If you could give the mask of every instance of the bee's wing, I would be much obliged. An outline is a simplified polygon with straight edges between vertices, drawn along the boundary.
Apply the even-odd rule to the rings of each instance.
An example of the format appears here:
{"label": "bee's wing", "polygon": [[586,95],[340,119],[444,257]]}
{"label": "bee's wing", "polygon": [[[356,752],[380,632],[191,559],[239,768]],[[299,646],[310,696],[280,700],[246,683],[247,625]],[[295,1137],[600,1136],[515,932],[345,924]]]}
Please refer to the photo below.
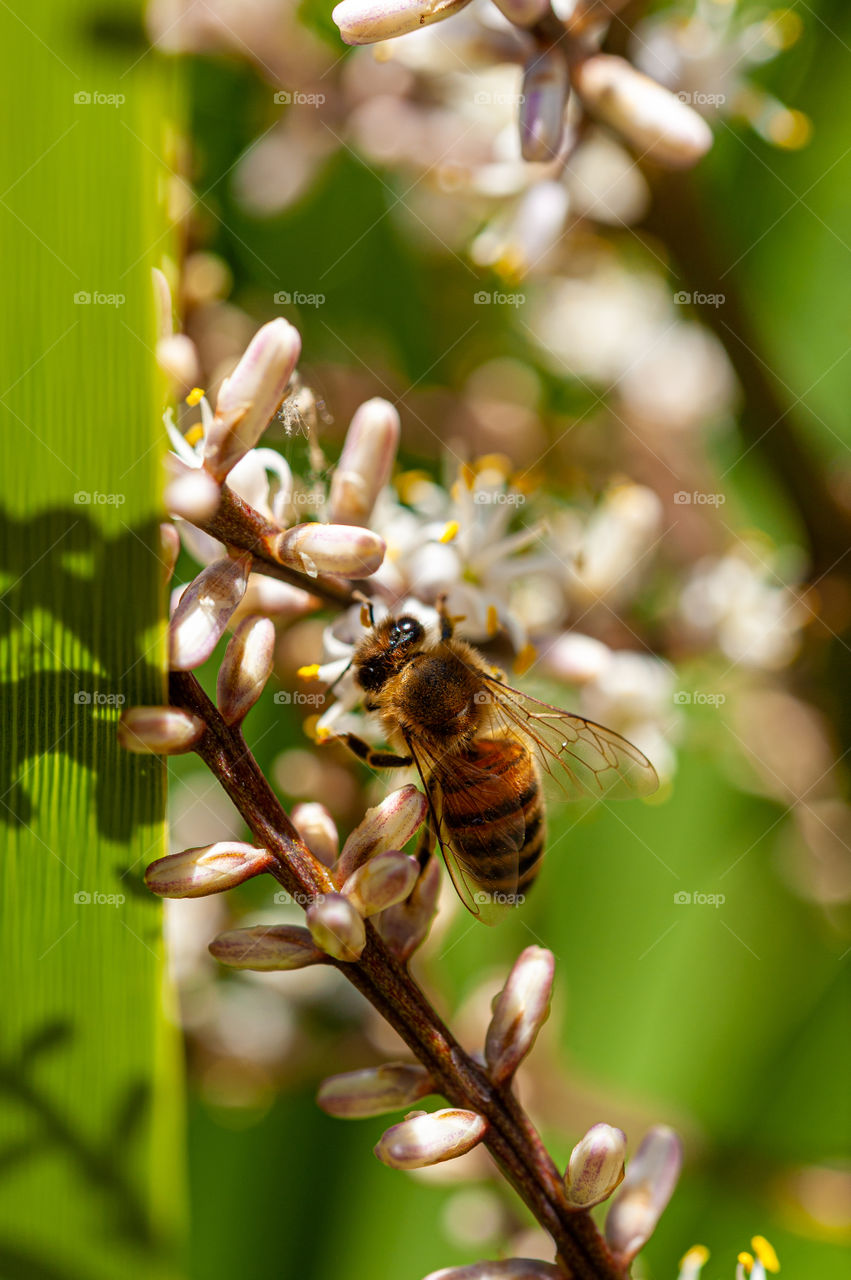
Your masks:
{"label": "bee's wing", "polygon": [[[437,840],[453,885],[466,908],[480,921],[489,925],[497,924],[516,902],[519,861],[525,838],[525,820],[522,808],[499,819],[498,832],[484,820],[479,833],[477,826],[468,826],[471,814],[480,815],[500,806],[505,801],[505,791],[499,779],[465,757],[434,758],[407,739],[407,743],[425,790]],[[467,843],[478,847],[484,865],[499,866],[499,892],[495,894],[469,864],[469,852],[463,856],[444,819],[448,815],[464,821],[467,828]],[[446,791],[441,783],[443,777],[452,777],[452,788]]]}
{"label": "bee's wing", "polygon": [[541,766],[571,799],[588,796],[618,799],[649,795],[657,789],[659,783],[655,768],[639,749],[614,731],[541,701],[482,672],[493,703],[495,724],[509,732],[531,739]]}

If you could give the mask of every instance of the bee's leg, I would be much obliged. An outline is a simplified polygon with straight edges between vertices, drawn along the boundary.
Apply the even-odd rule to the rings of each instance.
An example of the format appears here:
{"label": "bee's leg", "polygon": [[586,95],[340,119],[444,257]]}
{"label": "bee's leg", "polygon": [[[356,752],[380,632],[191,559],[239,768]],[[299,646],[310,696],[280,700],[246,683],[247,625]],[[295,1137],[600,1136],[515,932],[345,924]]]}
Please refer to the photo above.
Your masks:
{"label": "bee's leg", "polygon": [[463,616],[452,617],[448,614],[447,607],[447,593],[442,593],[436,598],[435,607],[438,613],[441,625],[441,640],[445,641],[451,638],[454,633],[454,627],[456,623],[464,620]]}
{"label": "bee's leg", "polygon": [[353,754],[373,768],[385,768],[389,769],[407,767],[413,763],[412,757],[375,749],[359,737],[351,733],[344,733],[325,740],[328,741],[338,741],[345,744]]}

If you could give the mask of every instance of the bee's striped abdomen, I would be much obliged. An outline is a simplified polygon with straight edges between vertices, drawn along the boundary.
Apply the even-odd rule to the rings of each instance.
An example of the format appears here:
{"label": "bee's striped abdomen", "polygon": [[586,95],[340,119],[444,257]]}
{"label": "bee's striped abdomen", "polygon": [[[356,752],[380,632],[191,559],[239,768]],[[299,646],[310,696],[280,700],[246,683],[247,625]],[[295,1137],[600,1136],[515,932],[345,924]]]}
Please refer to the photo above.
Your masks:
{"label": "bee's striped abdomen", "polygon": [[532,754],[519,738],[506,736],[476,740],[458,761],[457,769],[453,770],[451,763],[441,773],[444,827],[459,861],[478,884],[491,893],[518,894],[531,885],[537,873],[543,852],[545,833],[540,783]]}

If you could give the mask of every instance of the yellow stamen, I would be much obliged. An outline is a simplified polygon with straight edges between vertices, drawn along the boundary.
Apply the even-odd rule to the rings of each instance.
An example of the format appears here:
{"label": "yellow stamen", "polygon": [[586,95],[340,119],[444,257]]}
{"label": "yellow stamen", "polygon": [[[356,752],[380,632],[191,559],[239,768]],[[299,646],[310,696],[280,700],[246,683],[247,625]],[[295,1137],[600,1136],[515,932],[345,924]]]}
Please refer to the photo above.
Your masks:
{"label": "yellow stamen", "polygon": [[767,1271],[777,1274],[780,1270],[780,1264],[775,1250],[765,1237],[760,1236],[756,1236],[751,1239],[751,1244],[757,1257]]}
{"label": "yellow stamen", "polygon": [[812,123],[807,115],[798,110],[782,108],[775,112],[769,120],[766,131],[769,139],[772,143],[785,149],[794,150],[804,147],[810,140],[812,133]]}
{"label": "yellow stamen", "polygon": [[537,659],[537,651],[534,645],[527,643],[523,647],[518,653],[515,659],[513,667],[514,673],[519,676],[524,675],[531,667]]}
{"label": "yellow stamen", "polygon": [[498,453],[490,453],[482,456],[476,459],[473,465],[477,474],[487,471],[493,470],[498,472],[507,478],[511,470],[511,464],[510,459],[506,455]]}
{"label": "yellow stamen", "polygon": [[320,669],[320,664],[309,664],[299,668],[296,673],[299,678],[310,680],[317,679]]}
{"label": "yellow stamen", "polygon": [[499,618],[497,608],[493,605],[489,605],[487,611],[486,625],[488,636],[494,636],[497,632],[499,628]]}
{"label": "yellow stamen", "polygon": [[184,438],[189,445],[193,446],[199,442],[203,437],[204,433],[204,428],[202,423],[198,422],[188,429]]}
{"label": "yellow stamen", "polygon": [[186,395],[185,400],[186,404],[192,407],[198,405],[205,394],[204,388],[195,387]]}
{"label": "yellow stamen", "polygon": [[475,473],[472,467],[467,463],[463,463],[459,470],[459,478],[469,491],[473,491],[475,480]]}
{"label": "yellow stamen", "polygon": [[400,473],[395,479],[394,483],[401,501],[407,503],[415,500],[417,490],[421,485],[431,483],[431,478],[426,471],[419,470],[411,470]]}
{"label": "yellow stamen", "polygon": [[315,741],[320,744],[329,740],[332,736],[331,731],[327,728],[318,724],[320,718],[318,714],[313,714],[305,719],[303,723],[303,729],[306,735]]}
{"label": "yellow stamen", "polygon": [[786,49],[792,46],[799,38],[803,30],[803,23],[799,14],[789,9],[780,9],[770,13],[765,20],[765,31],[764,38],[765,42],[775,49]]}
{"label": "yellow stamen", "polygon": [[754,1258],[750,1253],[743,1251],[738,1254],[737,1260],[739,1264],[743,1266],[747,1275],[750,1275],[754,1264]]}
{"label": "yellow stamen", "polygon": [[695,1245],[690,1248],[681,1260],[679,1264],[680,1268],[688,1264],[695,1264],[704,1265],[709,1258],[710,1254],[708,1248],[702,1245]]}
{"label": "yellow stamen", "polygon": [[445,527],[439,539],[442,544],[450,543],[457,536],[460,527],[458,521],[449,521]]}

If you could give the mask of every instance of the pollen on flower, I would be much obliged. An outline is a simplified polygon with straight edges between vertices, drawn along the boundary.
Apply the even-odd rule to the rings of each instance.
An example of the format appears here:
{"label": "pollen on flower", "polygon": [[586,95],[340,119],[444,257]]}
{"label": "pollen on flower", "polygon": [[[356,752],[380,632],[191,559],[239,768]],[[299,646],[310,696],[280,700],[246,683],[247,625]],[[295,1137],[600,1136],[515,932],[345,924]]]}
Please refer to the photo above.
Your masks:
{"label": "pollen on flower", "polygon": [[323,743],[333,736],[329,729],[319,724],[320,714],[314,714],[307,717],[303,723],[303,730],[306,735],[318,743]]}
{"label": "pollen on flower", "polygon": [[704,1265],[710,1257],[710,1253],[707,1247],[702,1245],[696,1245],[691,1247],[683,1257],[679,1264],[681,1268],[688,1264],[697,1264]]}
{"label": "pollen on flower", "polygon": [[443,544],[447,544],[453,541],[459,532],[460,526],[458,521],[453,520],[448,522],[440,536],[439,541]]}
{"label": "pollen on flower", "polygon": [[197,422],[190,427],[186,433],[184,438],[191,447],[195,445],[204,437],[204,428],[202,422]]}
{"label": "pollen on flower", "polygon": [[186,395],[185,400],[186,404],[191,407],[198,405],[205,395],[204,389],[199,387],[195,387]]}
{"label": "pollen on flower", "polygon": [[298,677],[302,679],[313,680],[318,678],[320,667],[319,663],[313,663],[298,668],[296,673]]}
{"label": "pollen on flower", "polygon": [[486,625],[489,638],[495,636],[499,628],[499,619],[497,607],[491,604],[487,610]]}
{"label": "pollen on flower", "polygon": [[772,1245],[763,1236],[756,1236],[750,1241],[755,1254],[765,1269],[772,1273],[778,1273],[780,1269],[779,1259]]}
{"label": "pollen on flower", "polygon": [[752,1270],[754,1262],[754,1257],[746,1251],[741,1251],[737,1257],[737,1261],[745,1270],[746,1274],[750,1274]]}

